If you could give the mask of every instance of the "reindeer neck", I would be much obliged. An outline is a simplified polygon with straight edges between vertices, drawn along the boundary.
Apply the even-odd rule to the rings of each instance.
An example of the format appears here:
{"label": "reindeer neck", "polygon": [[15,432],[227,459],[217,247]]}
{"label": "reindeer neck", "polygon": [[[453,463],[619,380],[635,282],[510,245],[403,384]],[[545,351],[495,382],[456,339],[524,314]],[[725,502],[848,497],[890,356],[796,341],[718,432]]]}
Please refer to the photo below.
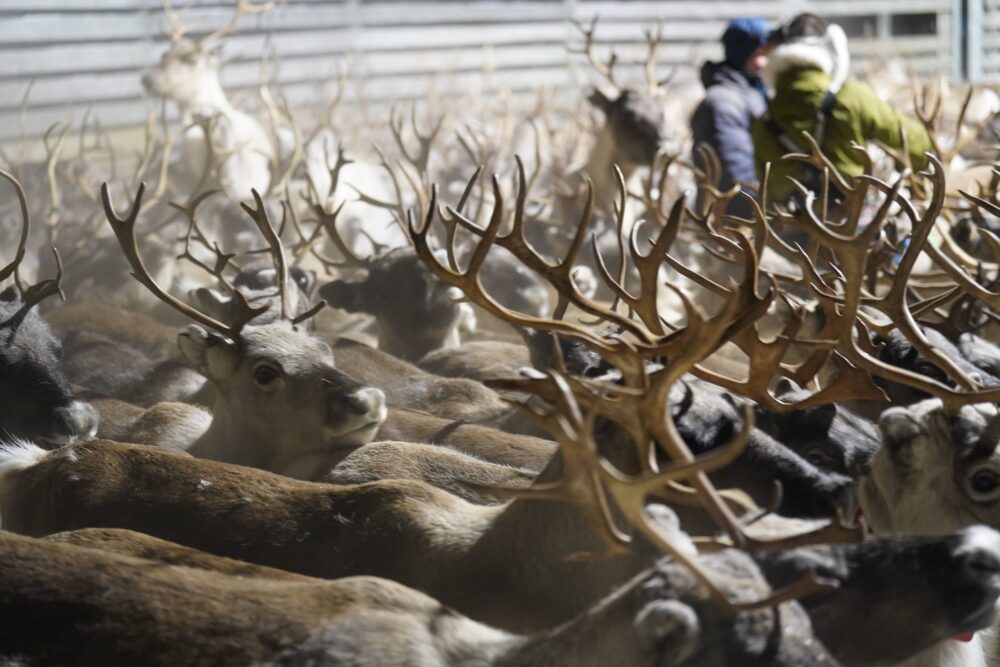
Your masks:
{"label": "reindeer neck", "polygon": [[226,115],[235,113],[236,109],[228,99],[217,77],[205,77],[193,96],[178,102],[182,116],[185,122],[192,122],[197,115],[210,116],[219,114]]}
{"label": "reindeer neck", "polygon": [[[300,458],[313,452],[298,448],[293,452],[282,452],[283,440],[267,430],[261,430],[259,421],[247,419],[245,412],[237,405],[238,399],[226,397],[224,389],[216,391],[216,399],[212,409],[212,420],[210,426],[188,451],[194,456],[270,470],[276,470],[287,467]],[[317,444],[316,453],[322,448]]]}
{"label": "reindeer neck", "polygon": [[610,206],[610,202],[617,196],[613,167],[617,164],[622,171],[627,182],[635,170],[634,166],[626,163],[619,154],[611,129],[606,126],[598,133],[596,142],[583,169],[581,176],[586,175],[593,181],[595,190],[595,200],[599,206]]}
{"label": "reindeer neck", "polygon": [[[516,575],[496,578],[505,581],[516,580],[530,604],[524,606],[538,611],[536,618],[521,614],[517,618],[489,617],[495,611],[485,606],[481,611],[490,622],[509,631],[520,632],[535,631],[569,619],[589,608],[640,569],[640,561],[631,555],[608,557],[604,543],[587,518],[575,504],[559,501],[515,499],[493,516],[489,525],[464,559],[471,569],[469,575],[481,583],[490,571],[517,571]],[[548,466],[538,480],[551,479],[560,462]],[[531,555],[527,556],[524,550],[530,546]]]}
{"label": "reindeer neck", "polygon": [[638,638],[630,612],[631,589],[639,582],[634,581],[609,598],[591,607],[573,619],[554,628],[528,637],[518,642],[508,642],[508,652],[492,663],[493,667],[530,667],[555,664],[580,665],[632,664],[629,653],[640,653],[634,648]]}

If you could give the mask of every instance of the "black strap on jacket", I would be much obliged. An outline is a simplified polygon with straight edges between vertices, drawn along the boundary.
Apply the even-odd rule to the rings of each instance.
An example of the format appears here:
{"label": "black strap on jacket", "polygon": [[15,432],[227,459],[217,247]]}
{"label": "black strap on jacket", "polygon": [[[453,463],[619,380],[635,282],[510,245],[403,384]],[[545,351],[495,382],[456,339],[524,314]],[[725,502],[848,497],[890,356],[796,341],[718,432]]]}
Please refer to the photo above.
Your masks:
{"label": "black strap on jacket", "polygon": [[[813,135],[818,146],[822,149],[828,122],[836,101],[836,93],[832,90],[828,90],[817,112]],[[801,153],[805,148],[789,135],[772,116],[769,108],[762,117],[762,121],[784,150],[790,153]],[[821,188],[823,181],[821,170],[809,164],[802,165],[804,172],[800,181],[808,188],[814,190]],[[836,202],[842,200],[842,194],[836,186],[830,183],[830,193],[831,201]],[[793,194],[793,200],[798,198]]]}
{"label": "black strap on jacket", "polygon": [[[817,144],[821,147],[825,138],[825,134],[828,120],[836,103],[836,95],[833,90],[828,90],[817,112],[813,136]],[[769,107],[762,118],[764,124],[783,148],[789,152],[801,152],[804,148],[784,130],[771,114]]]}

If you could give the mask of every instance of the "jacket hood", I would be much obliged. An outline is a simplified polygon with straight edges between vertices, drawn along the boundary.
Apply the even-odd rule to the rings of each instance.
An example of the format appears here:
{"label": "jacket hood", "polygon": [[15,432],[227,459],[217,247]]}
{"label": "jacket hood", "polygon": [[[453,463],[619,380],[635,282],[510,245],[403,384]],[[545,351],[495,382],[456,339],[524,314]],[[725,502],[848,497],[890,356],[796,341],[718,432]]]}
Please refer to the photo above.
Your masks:
{"label": "jacket hood", "polygon": [[732,83],[747,87],[751,87],[752,83],[746,75],[724,62],[716,62],[708,61],[703,64],[700,71],[700,75],[703,86],[707,89],[715,85],[726,83]]}
{"label": "jacket hood", "polygon": [[830,24],[825,35],[821,37],[804,38],[782,44],[773,49],[769,56],[768,64],[764,71],[764,81],[773,88],[781,74],[792,69],[818,69],[830,75],[831,79],[830,89],[836,92],[841,88],[849,73],[850,59],[846,35],[838,25]]}

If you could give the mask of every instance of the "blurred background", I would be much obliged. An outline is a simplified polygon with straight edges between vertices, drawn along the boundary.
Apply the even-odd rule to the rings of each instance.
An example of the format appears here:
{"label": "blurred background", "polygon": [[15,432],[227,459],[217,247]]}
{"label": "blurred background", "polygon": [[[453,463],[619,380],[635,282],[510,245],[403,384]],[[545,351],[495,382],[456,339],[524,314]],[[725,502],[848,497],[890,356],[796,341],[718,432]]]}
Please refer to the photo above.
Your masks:
{"label": "blurred background", "polygon": [[[266,13],[244,16],[222,47],[221,83],[238,107],[253,107],[262,78],[268,80],[291,107],[320,109],[337,96],[361,115],[379,111],[391,103],[437,95],[454,98],[487,94],[521,107],[536,103],[541,89],[545,96],[573,95],[596,76],[578,49],[580,32],[572,22],[601,17],[594,50],[604,58],[614,44],[622,78],[640,77],[647,46],[645,33],[662,21],[662,37],[655,55],[660,76],[670,76],[679,94],[701,95],[696,74],[701,61],[721,55],[719,38],[729,18],[753,13],[772,20],[810,10],[840,24],[851,38],[852,64],[861,76],[890,71],[896,78],[945,76],[980,83],[995,81],[1000,74],[1000,0],[766,0],[749,3],[731,0],[615,1],[563,0],[499,1],[285,0]],[[169,44],[170,25],[160,0],[0,0],[0,140],[8,154],[17,145],[27,159],[43,150],[36,139],[57,122],[78,131],[84,123],[94,124],[116,142],[140,141],[143,123],[161,108],[159,98],[143,92],[141,70],[157,63]],[[228,22],[234,2],[176,0],[173,5],[194,38]]]}

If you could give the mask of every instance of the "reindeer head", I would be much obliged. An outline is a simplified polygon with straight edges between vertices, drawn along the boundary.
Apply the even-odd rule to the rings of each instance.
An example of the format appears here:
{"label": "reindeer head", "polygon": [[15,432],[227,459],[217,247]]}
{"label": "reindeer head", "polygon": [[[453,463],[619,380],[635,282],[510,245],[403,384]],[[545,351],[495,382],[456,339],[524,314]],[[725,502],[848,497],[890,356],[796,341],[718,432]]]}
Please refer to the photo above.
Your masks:
{"label": "reindeer head", "polygon": [[616,147],[616,161],[624,167],[651,164],[664,141],[663,131],[664,113],[656,100],[633,89],[623,89],[616,99],[611,99],[599,90],[595,88],[589,98],[590,103],[603,112],[606,118],[606,129],[610,134]]}
{"label": "reindeer head", "polygon": [[217,390],[213,416],[228,432],[236,434],[252,431],[254,439],[271,442],[283,456],[315,453],[329,447],[353,447],[369,442],[387,415],[383,391],[362,384],[336,368],[332,351],[327,344],[293,328],[288,321],[277,320],[267,324],[246,326],[236,341],[193,324],[179,336],[179,346],[191,364],[206,376]]}
{"label": "reindeer head", "polygon": [[89,439],[95,435],[98,423],[97,411],[88,403],[77,400],[60,366],[61,344],[45,322],[35,310],[24,311],[26,304],[30,309],[30,304],[13,286],[0,293],[0,409],[0,437],[14,436],[41,439],[54,444],[65,444],[81,439]]}
{"label": "reindeer head", "polygon": [[995,619],[1000,588],[1000,533],[984,526],[976,526],[938,538],[906,536],[867,539],[861,543],[818,545],[763,556],[760,561],[770,584],[777,587],[809,571],[840,583],[837,589],[801,599],[801,604],[809,614],[816,636],[842,665],[884,665],[905,663],[907,658],[939,642],[990,626]]}
{"label": "reindeer head", "polygon": [[673,72],[663,79],[657,76],[657,58],[658,48],[663,36],[663,25],[659,22],[655,31],[651,30],[646,32],[647,52],[645,59],[639,64],[643,66],[646,85],[641,89],[624,85],[618,78],[615,67],[619,62],[617,53],[612,49],[606,61],[602,61],[595,53],[595,36],[598,19],[596,15],[588,26],[576,23],[585,40],[581,50],[595,70],[617,94],[612,98],[595,87],[588,100],[606,116],[605,132],[607,137],[615,147],[614,162],[624,170],[634,167],[651,164],[664,141],[663,127],[665,122],[664,112],[658,98],[672,78]]}
{"label": "reindeer head", "polygon": [[416,360],[428,352],[443,346],[459,320],[461,306],[452,298],[455,291],[431,273],[424,265],[413,249],[407,248],[391,251],[369,262],[367,276],[360,282],[337,280],[320,287],[320,294],[330,305],[352,312],[363,312],[373,315],[380,324],[380,347],[402,358]]}
{"label": "reindeer head", "polygon": [[219,74],[221,44],[204,44],[185,39],[181,39],[173,44],[161,57],[159,64],[143,73],[142,78],[143,87],[149,92],[177,102],[182,105],[196,105],[206,94],[220,89]]}
{"label": "reindeer head", "polygon": [[218,78],[221,46],[218,39],[233,32],[242,16],[266,12],[274,7],[273,1],[255,5],[249,0],[238,0],[233,14],[227,24],[195,40],[184,37],[192,28],[183,24],[180,13],[174,10],[169,0],[163,0],[165,14],[171,27],[168,33],[172,45],[162,56],[159,65],[143,73],[142,80],[144,87],[151,93],[165,97],[186,106],[194,106],[204,101],[205,97],[222,93]]}
{"label": "reindeer head", "polygon": [[1000,413],[994,404],[982,403],[961,407],[957,412],[948,414],[939,399],[929,399],[908,407],[892,407],[884,412],[879,421],[883,445],[872,461],[872,472],[863,481],[861,489],[862,506],[872,527],[880,531],[937,535],[975,524],[1000,525]]}
{"label": "reindeer head", "polygon": [[[106,183],[101,189],[105,212],[136,278],[156,296],[197,323],[179,336],[179,346],[192,365],[206,376],[217,391],[212,424],[204,439],[192,448],[193,453],[253,465],[272,467],[303,455],[318,454],[331,447],[352,447],[369,442],[386,416],[385,397],[381,391],[361,384],[335,368],[331,349],[296,326],[316,313],[323,304],[293,316],[299,309],[292,301],[292,280],[282,244],[270,222],[260,195],[254,190],[255,207],[243,205],[267,242],[273,262],[276,293],[251,304],[246,295],[233,287],[224,275],[233,257],[212,244],[215,260],[212,266],[194,258],[187,248],[183,256],[210,272],[231,295],[229,317],[218,319],[194,308],[165,292],[148,274],[138,250],[135,228],[144,189],[141,185],[127,218],[120,218],[114,211]],[[194,211],[203,196],[183,210],[190,221],[188,240],[198,228]],[[274,311],[258,325],[254,319],[270,310]]]}

